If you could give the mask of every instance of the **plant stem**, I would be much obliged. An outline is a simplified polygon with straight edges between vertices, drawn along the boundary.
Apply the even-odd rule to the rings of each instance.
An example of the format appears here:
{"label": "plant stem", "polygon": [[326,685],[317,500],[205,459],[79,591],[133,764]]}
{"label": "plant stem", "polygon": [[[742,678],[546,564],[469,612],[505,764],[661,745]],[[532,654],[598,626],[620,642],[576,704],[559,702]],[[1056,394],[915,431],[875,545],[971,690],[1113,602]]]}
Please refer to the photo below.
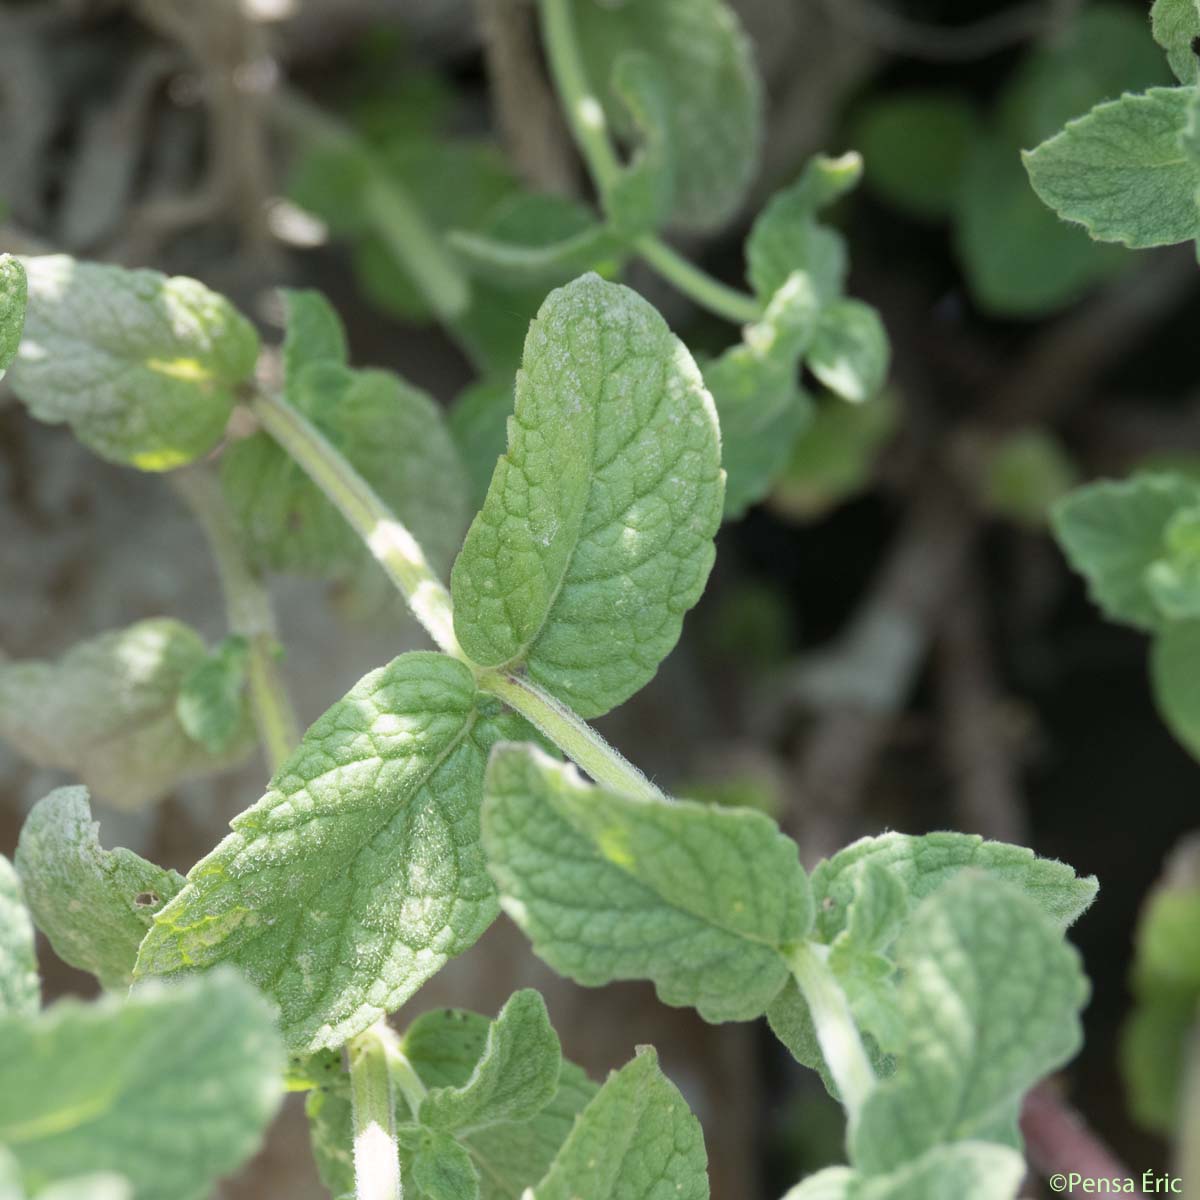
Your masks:
{"label": "plant stem", "polygon": [[470,303],[470,287],[466,276],[402,184],[378,163],[373,152],[355,133],[294,93],[281,91],[276,95],[275,114],[285,126],[314,145],[323,146],[357,160],[365,178],[361,199],[367,214],[391,253],[409,273],[429,305],[441,320],[447,323],[462,315]]}
{"label": "plant stem", "polygon": [[807,941],[793,947],[788,956],[789,965],[811,1014],[818,1043],[839,1092],[850,1122],[854,1123],[863,1104],[875,1084],[875,1077],[844,993],[826,962],[827,948]]}
{"label": "plant stem", "polygon": [[278,667],[277,656],[279,647],[273,610],[263,581],[244,558],[218,483],[208,468],[197,466],[172,473],[171,482],[197,520],[207,540],[220,580],[230,631],[246,638],[248,649],[247,669],[248,687],[255,724],[272,774],[278,771],[300,741],[299,724]]}
{"label": "plant stem", "polygon": [[651,233],[637,239],[634,245],[642,259],[661,276],[703,308],[736,324],[745,324],[758,320],[762,315],[762,308],[754,298],[717,280],[682,256],[671,247]]}
{"label": "plant stem", "polygon": [[465,658],[454,634],[450,592],[432,570],[415,538],[333,445],[298,411],[275,396],[259,393],[249,404],[265,431],[279,443],[342,514],[405,597],[415,616],[443,651],[461,659]]}
{"label": "plant stem", "polygon": [[598,783],[604,784],[624,794],[645,799],[662,800],[665,796],[652,782],[570,709],[526,679],[494,671],[481,673],[478,680],[480,689],[495,695],[524,716]]}
{"label": "plant stem", "polygon": [[353,1145],[356,1200],[402,1200],[399,1158],[395,1124],[393,1085],[389,1051],[395,1044],[395,1035],[383,1020],[351,1040],[348,1048],[353,1122]]}
{"label": "plant stem", "polygon": [[388,1059],[392,1082],[401,1092],[409,1109],[413,1121],[417,1120],[421,1103],[427,1094],[427,1089],[409,1060],[394,1038],[387,1048]]}

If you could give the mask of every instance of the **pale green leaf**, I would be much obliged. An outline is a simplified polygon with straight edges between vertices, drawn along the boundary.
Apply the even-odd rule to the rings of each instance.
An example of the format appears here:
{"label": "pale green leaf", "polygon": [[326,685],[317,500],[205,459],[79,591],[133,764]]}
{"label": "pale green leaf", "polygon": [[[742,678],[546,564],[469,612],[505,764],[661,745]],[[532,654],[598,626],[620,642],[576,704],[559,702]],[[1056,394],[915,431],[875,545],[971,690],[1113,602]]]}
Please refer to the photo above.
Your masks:
{"label": "pale green leaf", "polygon": [[872,865],[884,867],[901,881],[911,902],[921,901],[949,883],[966,867],[1021,890],[1046,916],[1064,927],[1076,920],[1092,903],[1099,888],[1094,877],[1079,878],[1069,866],[1056,860],[1039,858],[1029,849],[959,833],[942,832],[913,836],[894,832],[859,840],[816,866],[811,877],[816,907],[816,929],[820,940],[832,943],[847,926],[850,911],[858,892],[858,875]]}
{"label": "pale green leaf", "polygon": [[1169,620],[1186,620],[1200,618],[1200,506],[1179,510],[1168,521],[1163,532],[1163,557],[1147,568],[1145,578],[1146,587],[1160,612]]}
{"label": "pale green leaf", "polygon": [[236,635],[226,638],[184,678],[176,702],[176,714],[180,723],[190,737],[215,754],[225,753],[236,742],[249,717],[244,694],[247,668],[247,643],[244,637]]}
{"label": "pale green leaf", "polygon": [[414,1150],[408,1172],[409,1181],[423,1200],[476,1200],[480,1195],[480,1178],[468,1151],[448,1134],[435,1130],[422,1130]]}
{"label": "pale green leaf", "polygon": [[967,1140],[1018,1142],[1016,1123],[1021,1097],[1036,1081],[1072,1056],[1082,1040],[1078,1013],[1089,993],[1076,952],[1064,942],[1060,925],[1011,885],[980,873],[966,871],[924,900],[914,912],[897,942],[896,959],[902,973],[898,996],[906,1034],[895,1074],[879,1082],[866,1100],[849,1138],[852,1163],[873,1175],[897,1169],[939,1144]]}
{"label": "pale green leaf", "polygon": [[782,1200],[853,1200],[853,1191],[858,1175],[850,1168],[841,1165],[827,1168],[808,1178],[788,1191]]}
{"label": "pale green leaf", "polygon": [[158,909],[178,892],[185,882],[177,872],[161,868],[126,849],[104,850],[98,839],[98,823],[93,821],[86,787],[64,787],[53,791],[35,805],[21,830],[15,860],[34,919],[62,961],[95,975],[107,989],[124,989],[130,984],[138,948]]}
{"label": "pale green leaf", "polygon": [[[470,1131],[459,1138],[479,1170],[482,1200],[523,1200],[525,1191],[543,1176],[574,1125],[575,1118],[599,1089],[576,1064],[563,1060],[557,1090],[552,1100],[529,1120],[498,1123]],[[432,1088],[457,1088],[465,1085],[485,1052],[491,1022],[486,1018],[464,1010],[446,1009],[426,1013],[414,1021],[403,1038],[402,1049],[425,1084]],[[398,1106],[405,1118],[410,1115],[402,1101]]]}
{"label": "pale green leaf", "polygon": [[[467,517],[467,483],[461,462],[435,401],[388,371],[352,370],[327,359],[308,364],[288,385],[288,399],[327,437],[412,532],[436,570],[443,570],[458,546]],[[289,455],[264,432],[234,443],[221,458],[222,486],[250,555],[262,566],[346,580],[373,566],[368,553],[339,512]]]}
{"label": "pale green leaf", "polygon": [[329,361],[344,366],[348,361],[348,352],[344,327],[339,316],[322,294],[316,290],[280,289],[286,316],[285,336],[282,352],[285,386],[291,387],[304,367],[313,362]]}
{"label": "pale green leaf", "polygon": [[456,634],[465,651],[479,666],[526,669],[531,677],[586,717],[600,715],[627,698],[651,678],[678,638],[684,614],[700,596],[714,557],[713,536],[720,521],[723,490],[717,422],[711,399],[687,351],[648,303],[628,289],[590,274],[550,294],[529,330],[506,453],[499,461],[483,508],[471,527],[452,574]]}
{"label": "pale green leaf", "polygon": [[62,255],[25,259],[29,287],[24,336],[10,375],[11,388],[35,417],[51,423],[68,422],[81,440],[103,458],[145,470],[167,470],[203,456],[218,444],[235,401],[235,389],[253,373],[259,342],[253,327],[223,298],[195,280],[106,265],[83,263]]}
{"label": "pale green leaf", "polygon": [[846,299],[831,304],[823,309],[806,361],[810,370],[829,389],[844,399],[856,403],[865,402],[878,392],[886,378],[890,357],[889,341],[881,319],[874,308],[858,300]]}
{"label": "pale green leaf", "polygon": [[1151,644],[1150,672],[1155,700],[1161,716],[1176,738],[1196,757],[1200,757],[1200,620],[1169,621],[1156,634]]}
{"label": "pale green leaf", "polygon": [[789,971],[777,948],[802,938],[812,923],[812,900],[795,844],[763,813],[684,802],[636,800],[584,782],[573,768],[559,764],[531,746],[505,746],[496,748],[488,768],[483,825],[489,865],[500,890],[502,907],[531,939],[535,952],[560,973],[591,987],[619,979],[651,979],[665,1004],[695,1007],[709,1021],[748,1020],[760,1015],[785,983]]}
{"label": "pale green leaf", "polygon": [[742,341],[703,368],[704,380],[713,397],[720,423],[722,462],[726,472],[725,517],[736,518],[765,495],[787,463],[795,440],[811,415],[811,405],[799,384],[800,361],[813,339],[819,312],[808,275],[795,271],[771,301],[760,321],[745,327]]}
{"label": "pale green leaf", "polygon": [[115,1171],[130,1179],[136,1200],[200,1200],[218,1177],[235,1169],[255,1150],[280,1101],[284,1058],[269,1006],[244,981],[224,972],[180,985],[139,987],[124,1003],[113,995],[88,1005],[65,999],[38,1016],[0,1018],[0,1139],[19,1160],[26,1182],[34,1187],[92,1172]]}
{"label": "pale green leaf", "polygon": [[572,0],[575,31],[593,90],[601,99],[611,124],[625,138],[635,139],[634,120],[618,87],[617,62],[632,50],[650,57],[662,91],[673,166],[673,221],[680,226],[702,230],[716,227],[732,216],[754,177],[762,134],[761,87],[747,40],[732,9],[720,0],[642,0],[615,4],[586,0]]}
{"label": "pale green leaf", "polygon": [[419,1112],[420,1124],[433,1128],[464,1132],[500,1122],[528,1120],[547,1105],[557,1092],[561,1061],[560,1043],[551,1025],[541,994],[527,988],[514,994],[489,1027],[487,1043],[468,1080],[459,1087],[433,1089],[425,1098]]}
{"label": "pale green leaf", "polygon": [[1167,53],[1168,60],[1178,79],[1185,84],[1196,83],[1200,77],[1200,61],[1192,48],[1196,38],[1200,36],[1200,9],[1195,0],[1155,0],[1151,10],[1151,25],[1154,38]]}
{"label": "pale green leaf", "polygon": [[472,506],[477,509],[483,504],[498,459],[505,452],[508,420],[515,407],[512,380],[484,378],[470,385],[457,396],[448,418],[448,426],[466,470],[470,485]]}
{"label": "pale green leaf", "polygon": [[27,300],[27,284],[25,271],[19,259],[7,254],[0,254],[0,379],[16,357],[24,326]]}
{"label": "pale green leaf", "polygon": [[123,1176],[107,1172],[79,1176],[52,1184],[38,1192],[33,1200],[133,1200],[134,1194],[131,1183]]}
{"label": "pale green leaf", "polygon": [[352,1104],[347,1088],[326,1087],[310,1092],[305,1103],[305,1112],[308,1119],[309,1143],[318,1176],[334,1200],[355,1197],[355,1181],[353,1151],[353,1121]]}
{"label": "pale green leaf", "polygon": [[19,1016],[36,1014],[40,1006],[41,992],[34,946],[34,933],[20,878],[7,858],[0,856],[0,1017],[15,1015]]}
{"label": "pale green leaf", "polygon": [[978,121],[970,102],[954,92],[909,91],[886,94],[871,101],[857,119],[851,140],[863,154],[866,184],[897,206],[922,218],[938,219],[950,215],[954,207],[965,159],[978,132]]}
{"label": "pale green leaf", "polygon": [[532,1191],[530,1200],[656,1200],[660,1196],[672,1200],[708,1200],[707,1155],[700,1126],[676,1087],[661,1073],[654,1050],[643,1046],[634,1059],[619,1071],[612,1074],[583,1111],[545,1178]]}
{"label": "pale green leaf", "polygon": [[1140,475],[1125,481],[1103,481],[1080,488],[1058,503],[1051,512],[1054,532],[1071,566],[1086,578],[1091,598],[1109,618],[1145,630],[1153,630],[1162,623],[1162,615],[1147,585],[1147,571],[1164,553],[1166,528],[1176,513],[1200,504],[1200,484],[1178,475]]}
{"label": "pale green leaf", "polygon": [[186,888],[159,913],[140,950],[137,976],[168,974],[228,962],[237,966],[278,1005],[285,1039],[296,1050],[336,1047],[400,1005],[450,958],[474,944],[498,911],[479,841],[479,809],[486,756],[494,740],[527,736],[527,725],[478,695],[469,668],[447,656],[410,653],[367,675],[316,722],[258,802],[231,822],[233,832],[190,871]]}
{"label": "pale green leaf", "polygon": [[1130,95],[1096,106],[1087,115],[1069,123],[1063,131],[1023,156],[1033,186],[1040,198],[1064,219],[1083,225],[1094,239],[1119,242],[1134,249],[1192,240],[1200,231],[1200,215],[1195,196],[1200,184],[1200,161],[1187,154],[1179,140],[1187,123],[1191,88],[1154,88],[1142,95]]}
{"label": "pale green leaf", "polygon": [[176,698],[188,674],[207,658],[206,646],[194,631],[178,621],[164,618],[148,620],[83,641],[55,662],[19,661],[0,663],[0,735],[31,762],[72,772],[98,797],[118,808],[135,809],[157,798],[181,781],[224,768],[246,757],[253,745],[253,732],[248,719],[228,749],[216,755],[188,736],[176,713]]}
{"label": "pale green leaf", "polygon": [[843,237],[817,223],[817,213],[857,185],[862,173],[862,159],[856,154],[848,154],[836,159],[819,156],[810,161],[795,183],[775,194],[758,215],[746,243],[747,275],[756,293],[764,300],[776,294],[795,270],[807,273],[819,301],[824,305],[838,298],[843,290],[848,263]]}

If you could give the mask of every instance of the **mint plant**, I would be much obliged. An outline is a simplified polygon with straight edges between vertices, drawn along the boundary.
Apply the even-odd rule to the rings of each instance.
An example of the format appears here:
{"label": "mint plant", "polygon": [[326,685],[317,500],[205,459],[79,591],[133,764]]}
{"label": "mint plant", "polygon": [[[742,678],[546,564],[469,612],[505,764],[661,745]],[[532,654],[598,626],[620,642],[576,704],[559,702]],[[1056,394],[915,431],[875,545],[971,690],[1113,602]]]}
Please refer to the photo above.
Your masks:
{"label": "mint plant", "polygon": [[[505,911],[550,969],[585,986],[646,979],[664,1002],[715,1023],[765,1020],[798,1062],[817,1071],[846,1113],[845,1163],[799,1182],[787,1196],[887,1200],[935,1196],[1014,1200],[1025,1172],[1017,1120],[1024,1093],[1076,1053],[1088,985],[1064,931],[1095,899],[1097,882],[1024,848],[952,833],[866,837],[806,870],[797,843],[766,813],[669,796],[587,724],[628,700],[657,673],[707,583],[720,524],[767,496],[822,424],[800,370],[858,416],[850,462],[831,470],[823,495],[850,488],[886,421],[887,339],[875,310],[846,295],[847,249],[827,214],[862,173],[858,155],[819,156],[754,219],[746,245],[748,292],[715,281],[661,239],[664,227],[707,228],[735,210],[754,170],[760,90],[736,17],[718,0],[611,8],[583,0],[545,0],[539,7],[547,59],[598,196],[596,215],[507,187],[470,230],[431,216],[377,147],[292,100],[288,120],[346,190],[343,228],[397,296],[450,327],[479,365],[480,378],[452,416],[397,375],[351,365],[341,320],[317,293],[288,292],[278,387],[257,374],[258,334],[229,301],[195,281],[44,255],[0,262],[0,338],[13,392],[35,418],[64,425],[105,460],[170,476],[206,533],[224,589],[230,631],[215,647],[165,617],[100,635],[50,663],[0,663],[0,730],[34,761],[66,769],[112,804],[144,805],[176,781],[241,759],[257,736],[271,769],[264,793],[185,877],[100,842],[84,786],[52,791],[29,814],[12,867],[0,863],[0,1135],[14,1194],[194,1195],[251,1154],[284,1089],[305,1091],[315,1163],[330,1194],[368,1200],[705,1200],[710,1191],[701,1125],[647,1046],[599,1086],[564,1056],[540,995],[519,990],[493,1019],[457,1009],[423,1014],[398,1033],[386,1020]],[[281,569],[400,594],[437,649],[405,653],[367,674],[300,735],[277,669],[278,642],[262,576]],[[634,256],[742,333],[719,355],[699,362],[648,300],[610,277]],[[94,974],[109,995],[38,1012],[31,917],[63,960]],[[538,300],[518,353],[492,320],[494,289]],[[1169,567],[1186,572],[1191,519],[1182,517]]]}

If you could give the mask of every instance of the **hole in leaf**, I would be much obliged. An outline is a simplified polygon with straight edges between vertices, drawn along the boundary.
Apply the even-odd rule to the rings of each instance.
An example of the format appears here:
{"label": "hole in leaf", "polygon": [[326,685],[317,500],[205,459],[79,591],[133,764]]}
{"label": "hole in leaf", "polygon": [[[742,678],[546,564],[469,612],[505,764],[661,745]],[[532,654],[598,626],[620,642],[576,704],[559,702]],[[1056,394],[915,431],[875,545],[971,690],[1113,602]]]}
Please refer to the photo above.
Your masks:
{"label": "hole in leaf", "polygon": [[156,905],[160,902],[158,895],[151,891],[147,891],[138,894],[134,899],[134,903],[139,907],[147,907]]}

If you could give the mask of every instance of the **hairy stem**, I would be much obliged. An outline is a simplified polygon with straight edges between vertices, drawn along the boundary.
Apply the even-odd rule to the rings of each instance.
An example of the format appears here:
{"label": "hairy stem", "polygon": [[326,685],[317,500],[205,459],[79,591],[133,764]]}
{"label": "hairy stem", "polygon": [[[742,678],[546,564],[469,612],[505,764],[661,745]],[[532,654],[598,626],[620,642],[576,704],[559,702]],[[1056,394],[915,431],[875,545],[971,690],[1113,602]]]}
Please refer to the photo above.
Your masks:
{"label": "hairy stem", "polygon": [[402,1194],[394,1112],[393,1082],[389,1051],[395,1044],[395,1033],[381,1020],[351,1041],[348,1048],[353,1122],[353,1146],[356,1200],[401,1200]]}
{"label": "hairy stem", "polygon": [[810,1011],[818,1043],[839,1092],[852,1125],[876,1082],[873,1069],[867,1056],[844,993],[827,964],[823,947],[805,941],[792,949],[787,957],[794,977]]}
{"label": "hairy stem", "polygon": [[427,1094],[427,1088],[394,1038],[386,1048],[391,1078],[394,1085],[402,1094],[409,1109],[413,1121],[417,1120],[421,1103]]}
{"label": "hairy stem", "polygon": [[762,308],[754,298],[717,280],[685,258],[654,235],[644,235],[635,241],[635,247],[643,260],[657,273],[701,307],[736,324],[745,324],[758,320],[762,315]]}
{"label": "hairy stem", "polygon": [[279,443],[342,514],[405,597],[414,614],[442,650],[460,659],[464,658],[454,633],[450,593],[429,565],[418,542],[344,457],[302,414],[277,397],[259,393],[249,405],[265,431]]}
{"label": "hairy stem", "polygon": [[299,724],[277,664],[278,644],[273,608],[262,580],[243,557],[221,490],[210,470],[199,466],[172,473],[171,482],[192,512],[205,535],[218,572],[231,631],[246,638],[248,648],[247,677],[252,712],[263,749],[273,775],[289,757],[300,740]]}
{"label": "hairy stem", "polygon": [[369,148],[351,131],[297,95],[281,92],[275,100],[275,114],[282,124],[316,146],[324,146],[351,156],[361,164],[363,171],[363,204],[381,238],[395,258],[404,266],[439,319],[449,322],[462,315],[471,301],[468,279],[406,190],[394,176],[381,168]]}
{"label": "hairy stem", "polygon": [[525,717],[598,783],[604,784],[624,794],[646,799],[660,800],[665,797],[658,788],[574,712],[528,680],[490,670],[479,676],[479,688],[496,696]]}

